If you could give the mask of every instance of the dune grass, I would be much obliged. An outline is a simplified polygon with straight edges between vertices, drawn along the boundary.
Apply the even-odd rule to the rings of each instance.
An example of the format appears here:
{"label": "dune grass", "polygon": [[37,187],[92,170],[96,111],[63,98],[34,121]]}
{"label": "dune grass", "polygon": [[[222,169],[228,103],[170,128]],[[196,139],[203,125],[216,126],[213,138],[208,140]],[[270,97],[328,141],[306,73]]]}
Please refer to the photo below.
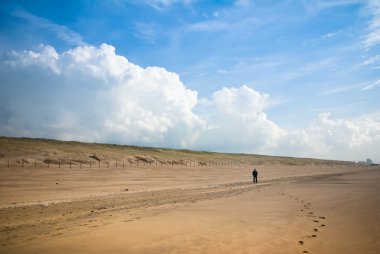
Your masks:
{"label": "dune grass", "polygon": [[197,151],[182,149],[176,149],[144,147],[110,144],[88,143],[72,141],[61,141],[49,139],[28,138],[0,137],[0,159],[23,160],[27,162],[30,160],[41,162],[59,163],[57,162],[68,163],[71,161],[77,162],[90,163],[98,161],[110,161],[114,160],[125,161],[134,161],[141,160],[147,162],[163,162],[174,161],[178,162],[189,161],[194,161],[206,163],[221,163],[225,162],[232,163],[241,163],[265,164],[298,165],[322,165],[335,166],[351,165],[354,163],[347,161],[324,160],[318,159],[260,155],[253,154],[229,153],[222,153],[206,151]]}

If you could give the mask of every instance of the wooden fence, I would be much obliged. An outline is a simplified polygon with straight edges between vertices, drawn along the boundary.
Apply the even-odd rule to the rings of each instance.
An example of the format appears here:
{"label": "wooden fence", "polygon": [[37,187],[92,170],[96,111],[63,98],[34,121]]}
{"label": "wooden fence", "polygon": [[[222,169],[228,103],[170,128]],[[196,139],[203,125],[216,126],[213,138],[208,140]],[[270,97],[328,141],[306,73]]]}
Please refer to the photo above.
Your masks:
{"label": "wooden fence", "polygon": [[162,166],[171,167],[228,167],[265,166],[270,166],[270,164],[258,163],[251,162],[247,161],[224,161],[220,162],[210,161],[196,161],[192,160],[182,161],[171,160],[165,161],[138,161],[110,160],[105,160],[93,162],[80,162],[76,161],[64,162],[59,161],[49,162],[43,162],[35,160],[31,162],[30,160],[20,159],[16,160],[1,158],[0,161],[0,165],[4,166],[8,168],[52,168],[85,169],[108,168],[117,168],[140,167],[164,167]]}

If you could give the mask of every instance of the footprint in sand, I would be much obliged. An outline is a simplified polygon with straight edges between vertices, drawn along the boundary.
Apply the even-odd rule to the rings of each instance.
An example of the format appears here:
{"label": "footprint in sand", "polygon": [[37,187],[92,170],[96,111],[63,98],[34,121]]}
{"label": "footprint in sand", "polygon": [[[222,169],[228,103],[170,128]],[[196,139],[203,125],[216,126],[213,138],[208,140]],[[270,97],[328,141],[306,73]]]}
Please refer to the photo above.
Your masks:
{"label": "footprint in sand", "polygon": [[305,250],[301,253],[309,253],[309,252]]}
{"label": "footprint in sand", "polygon": [[322,216],[318,217],[321,219],[326,219],[326,217]]}
{"label": "footprint in sand", "polygon": [[305,243],[301,240],[299,241],[298,242],[299,245],[303,245]]}
{"label": "footprint in sand", "polygon": [[321,224],[320,227],[325,227],[325,224]]}
{"label": "footprint in sand", "polygon": [[320,221],[316,220],[314,220],[312,221],[318,223]]}
{"label": "footprint in sand", "polygon": [[314,232],[318,232],[318,229],[314,228],[313,230]]}

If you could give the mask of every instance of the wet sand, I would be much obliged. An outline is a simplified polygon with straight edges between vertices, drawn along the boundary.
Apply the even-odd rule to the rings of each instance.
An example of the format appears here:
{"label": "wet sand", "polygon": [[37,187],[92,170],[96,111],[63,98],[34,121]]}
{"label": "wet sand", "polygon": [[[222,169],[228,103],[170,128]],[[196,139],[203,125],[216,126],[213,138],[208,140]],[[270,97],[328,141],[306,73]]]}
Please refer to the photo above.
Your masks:
{"label": "wet sand", "polygon": [[[380,168],[324,168],[278,167],[259,169],[259,184],[253,185],[248,178],[251,168],[197,169],[189,170],[164,168],[160,169],[132,169],[128,172],[117,170],[89,174],[81,171],[75,173],[64,171],[51,172],[47,170],[18,172],[12,174],[3,169],[1,173],[1,184],[0,237],[0,253],[380,253]],[[50,183],[57,175],[66,176],[66,180]]]}

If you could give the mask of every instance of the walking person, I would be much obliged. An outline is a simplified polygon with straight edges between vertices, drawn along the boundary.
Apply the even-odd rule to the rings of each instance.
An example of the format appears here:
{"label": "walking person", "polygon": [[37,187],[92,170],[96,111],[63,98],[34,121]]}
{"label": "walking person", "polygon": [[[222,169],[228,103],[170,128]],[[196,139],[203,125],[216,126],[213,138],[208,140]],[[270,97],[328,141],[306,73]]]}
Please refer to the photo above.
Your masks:
{"label": "walking person", "polygon": [[257,181],[258,173],[256,169],[254,169],[252,173],[253,179],[253,183],[257,183]]}

